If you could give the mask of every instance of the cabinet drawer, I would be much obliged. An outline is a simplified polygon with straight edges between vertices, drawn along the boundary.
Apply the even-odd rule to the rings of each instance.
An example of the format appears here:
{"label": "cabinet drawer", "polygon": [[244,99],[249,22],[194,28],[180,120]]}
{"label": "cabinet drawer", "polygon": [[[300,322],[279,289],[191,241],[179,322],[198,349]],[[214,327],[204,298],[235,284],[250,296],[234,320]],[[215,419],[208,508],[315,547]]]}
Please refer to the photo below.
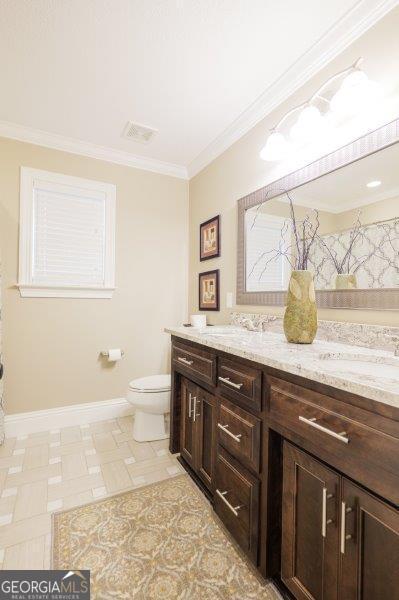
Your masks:
{"label": "cabinet drawer", "polygon": [[218,375],[218,383],[220,394],[235,401],[244,407],[257,411],[261,411],[261,390],[262,374],[261,370],[246,366],[238,361],[234,361],[223,358],[219,360]]}
{"label": "cabinet drawer", "polygon": [[299,435],[331,456],[331,460],[327,458],[335,466],[397,504],[399,504],[399,430],[388,423],[385,431],[380,430],[385,420],[368,412],[331,398],[275,378],[270,378],[270,417]]}
{"label": "cabinet drawer", "polygon": [[215,385],[216,373],[216,359],[215,354],[205,349],[193,347],[180,343],[173,343],[172,354],[172,359],[173,365],[183,372],[194,375],[198,379],[211,385]]}
{"label": "cabinet drawer", "polygon": [[259,472],[260,442],[261,420],[253,415],[234,405],[226,400],[222,400],[219,409],[217,428],[219,443],[227,449],[232,455],[236,457],[247,466],[258,472]]}
{"label": "cabinet drawer", "polygon": [[227,528],[243,550],[255,564],[257,563],[259,512],[259,481],[245,469],[239,466],[237,462],[227,454],[225,450],[219,447],[216,462],[216,471],[215,510]]}

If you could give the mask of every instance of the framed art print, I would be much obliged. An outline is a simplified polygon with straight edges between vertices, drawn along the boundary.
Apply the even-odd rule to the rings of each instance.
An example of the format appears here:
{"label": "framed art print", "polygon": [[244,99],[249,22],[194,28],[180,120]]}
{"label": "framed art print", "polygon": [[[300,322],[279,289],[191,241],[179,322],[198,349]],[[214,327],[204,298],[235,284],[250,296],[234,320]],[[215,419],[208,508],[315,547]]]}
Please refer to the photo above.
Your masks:
{"label": "framed art print", "polygon": [[219,270],[207,271],[199,274],[199,310],[208,310],[219,311],[219,298],[220,294],[219,289]]}
{"label": "framed art print", "polygon": [[200,225],[200,261],[209,260],[207,259],[215,258],[220,256],[220,215],[218,215]]}

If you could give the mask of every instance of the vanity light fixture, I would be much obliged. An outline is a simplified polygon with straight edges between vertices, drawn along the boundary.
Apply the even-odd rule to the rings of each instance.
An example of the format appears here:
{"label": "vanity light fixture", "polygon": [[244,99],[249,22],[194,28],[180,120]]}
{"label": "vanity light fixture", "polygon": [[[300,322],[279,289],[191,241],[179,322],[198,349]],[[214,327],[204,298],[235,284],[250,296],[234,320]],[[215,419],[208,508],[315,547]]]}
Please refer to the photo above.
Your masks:
{"label": "vanity light fixture", "polygon": [[342,117],[354,116],[360,108],[364,110],[373,105],[380,96],[380,86],[375,82],[370,80],[367,76],[365,72],[358,68],[354,68],[343,80],[339,89],[330,100],[330,108],[333,113],[337,113]]}
{"label": "vanity light fixture", "polygon": [[263,148],[260,153],[261,160],[270,161],[276,161],[284,159],[288,154],[290,149],[290,145],[283,134],[272,129],[265,146]]}
{"label": "vanity light fixture", "polygon": [[373,180],[375,181],[370,181],[370,182],[366,184],[368,188],[374,188],[380,186],[382,182],[379,180]]}
{"label": "vanity light fixture", "polygon": [[[375,102],[379,95],[380,89],[377,83],[369,80],[365,72],[359,68],[364,58],[359,58],[352,66],[335,74],[324,83],[309,100],[288,111],[270,131],[270,135],[260,153],[260,158],[267,161],[279,161],[286,157],[292,148],[292,144],[279,129],[286,120],[294,113],[300,111],[296,123],[291,127],[290,134],[291,140],[298,143],[305,143],[311,141],[317,137],[327,133],[329,125],[325,116],[315,103],[322,103],[326,104],[326,112],[330,111],[345,117],[357,111],[359,107],[364,108]],[[321,94],[329,84],[343,76],[343,82],[330,100]]]}

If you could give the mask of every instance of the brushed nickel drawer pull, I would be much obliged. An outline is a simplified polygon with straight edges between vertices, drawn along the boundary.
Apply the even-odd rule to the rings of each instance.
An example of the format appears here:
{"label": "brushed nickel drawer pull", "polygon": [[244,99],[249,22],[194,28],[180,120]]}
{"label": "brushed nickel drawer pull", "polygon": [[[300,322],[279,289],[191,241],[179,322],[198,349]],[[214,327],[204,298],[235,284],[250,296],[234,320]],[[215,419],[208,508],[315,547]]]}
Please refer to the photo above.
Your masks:
{"label": "brushed nickel drawer pull", "polygon": [[238,434],[236,435],[229,431],[228,429],[229,425],[223,425],[220,423],[218,423],[218,428],[219,428],[224,432],[234,439],[236,442],[240,442],[241,440],[242,434]]}
{"label": "brushed nickel drawer pull", "polygon": [[346,432],[337,433],[321,425],[316,422],[316,418],[309,419],[302,416],[298,416],[299,420],[337,439],[347,444],[349,443],[349,438],[344,435]]}
{"label": "brushed nickel drawer pull", "polygon": [[225,496],[228,492],[229,491],[220,492],[220,490],[216,489],[217,494],[223,501],[235,516],[238,517],[238,512],[242,507],[241,505],[234,507],[230,503],[225,497]]}
{"label": "brushed nickel drawer pull", "polygon": [[227,377],[223,377],[219,376],[218,379],[224,383],[228,384],[229,385],[234,388],[239,389],[245,384],[242,383],[235,383],[230,380],[231,379]]}
{"label": "brushed nickel drawer pull", "polygon": [[180,357],[179,355],[178,360],[178,361],[182,362],[184,364],[189,365],[189,366],[193,364],[193,360],[191,360],[191,361],[185,358],[186,357]]}

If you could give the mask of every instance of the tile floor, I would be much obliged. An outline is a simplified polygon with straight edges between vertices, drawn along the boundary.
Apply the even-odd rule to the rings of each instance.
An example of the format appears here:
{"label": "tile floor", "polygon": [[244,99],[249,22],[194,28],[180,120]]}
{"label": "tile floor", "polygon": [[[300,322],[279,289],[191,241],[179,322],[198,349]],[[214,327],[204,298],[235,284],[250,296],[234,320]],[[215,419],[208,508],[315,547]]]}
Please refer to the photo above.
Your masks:
{"label": "tile floor", "polygon": [[72,507],[125,490],[132,489],[177,475],[184,471],[175,458],[168,451],[168,440],[148,443],[137,443],[132,438],[132,416],[118,419],[71,427],[7,439],[0,449],[0,564],[2,569],[48,569],[50,565],[51,537],[51,512]]}

